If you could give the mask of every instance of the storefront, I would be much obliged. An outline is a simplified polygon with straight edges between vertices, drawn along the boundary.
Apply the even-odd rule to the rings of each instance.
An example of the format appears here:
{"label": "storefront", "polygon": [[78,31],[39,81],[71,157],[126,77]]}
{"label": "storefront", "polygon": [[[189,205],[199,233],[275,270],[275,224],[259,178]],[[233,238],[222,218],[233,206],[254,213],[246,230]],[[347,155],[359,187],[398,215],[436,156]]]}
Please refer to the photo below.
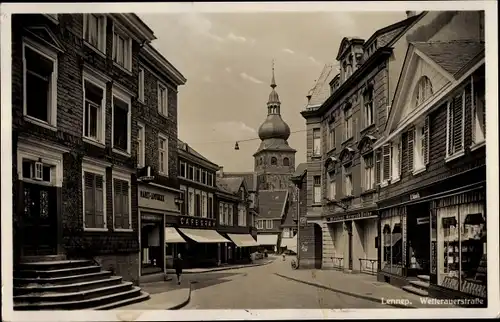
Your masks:
{"label": "storefront", "polygon": [[466,296],[487,299],[487,270],[486,211],[485,188],[480,188],[476,190],[462,193],[435,200],[431,203],[431,257],[430,294],[440,297],[462,297]]}
{"label": "storefront", "polygon": [[192,268],[211,267],[218,266],[220,262],[221,244],[232,242],[218,233],[215,229],[216,219],[187,216],[178,216],[176,226],[178,231],[186,243],[177,243],[176,247],[178,251],[183,256],[185,268]]}
{"label": "storefront", "polygon": [[[326,218],[332,240],[334,256],[332,258],[334,268],[347,270],[357,272],[369,273],[374,274],[378,268],[376,264],[377,258],[376,242],[378,233],[377,228],[377,213],[370,211],[364,211],[350,214],[330,216]],[[328,243],[322,247],[331,247]]]}
{"label": "storefront", "polygon": [[233,248],[233,254],[231,254],[232,260],[227,262],[229,264],[237,264],[246,263],[250,262],[250,254],[257,249],[259,245],[252,235],[243,233],[239,234],[232,233],[228,233],[227,236],[231,240],[233,245],[226,245],[226,251],[229,253]]}
{"label": "storefront", "polygon": [[140,258],[140,273],[142,282],[149,281],[153,278],[152,274],[162,279],[165,269],[165,242],[167,235],[165,229],[166,216],[173,217],[177,217],[178,210],[175,202],[178,192],[174,189],[166,189],[150,184],[138,184],[138,200],[140,225],[140,247],[141,251]]}

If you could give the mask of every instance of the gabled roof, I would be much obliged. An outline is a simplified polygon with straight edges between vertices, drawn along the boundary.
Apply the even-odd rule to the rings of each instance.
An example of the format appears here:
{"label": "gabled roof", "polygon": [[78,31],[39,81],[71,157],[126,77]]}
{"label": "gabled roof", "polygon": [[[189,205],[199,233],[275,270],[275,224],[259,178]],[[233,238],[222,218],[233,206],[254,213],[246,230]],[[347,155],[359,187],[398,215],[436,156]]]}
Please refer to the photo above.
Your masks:
{"label": "gabled roof", "polygon": [[238,194],[241,186],[244,185],[244,178],[239,177],[225,178],[217,177],[216,180],[216,184],[218,189],[222,191],[233,195]]}
{"label": "gabled roof", "polygon": [[282,227],[293,227],[297,226],[297,223],[293,220],[296,219],[297,206],[297,202],[293,202],[288,209],[287,214],[286,212],[285,217]]}
{"label": "gabled roof", "polygon": [[297,177],[302,176],[306,173],[307,169],[307,163],[300,163],[297,167],[292,177]]}
{"label": "gabled roof", "polygon": [[[401,71],[395,92],[393,102],[390,109],[388,119],[385,125],[385,136],[388,136],[396,124],[402,119],[408,97],[411,95],[410,88],[414,76],[410,76],[413,72],[418,61],[417,57],[429,64],[445,78],[447,79],[447,84],[455,82],[465,73],[471,68],[473,63],[484,57],[484,42],[465,40],[454,40],[456,41],[434,42],[413,42],[409,44],[404,62]],[[442,90],[446,84],[441,84],[439,88],[433,86],[434,96],[438,95]],[[431,103],[432,97],[429,101]]]}
{"label": "gabled roof", "polygon": [[[421,13],[407,18],[390,25],[377,30],[370,37],[365,43],[365,45],[370,45],[371,42],[376,38],[394,31],[399,28],[405,28],[409,26],[417,20],[422,17],[425,12]],[[402,29],[394,35],[390,35],[393,37],[390,39],[386,39],[385,43],[390,43],[393,39],[400,35],[404,30]]]}
{"label": "gabled roof", "polygon": [[461,72],[468,63],[485,49],[484,42],[469,40],[456,40],[452,41],[426,42],[412,42],[411,44],[445,70],[456,79],[460,78]]}
{"label": "gabled roof", "polygon": [[341,43],[339,47],[338,53],[336,57],[336,60],[338,60],[342,57],[346,50],[348,48],[354,43],[363,44],[365,40],[359,37],[344,37],[341,42]]}
{"label": "gabled roof", "polygon": [[310,93],[311,97],[308,102],[306,108],[313,108],[316,106],[320,106],[330,95],[330,81],[335,77],[336,71],[334,64],[330,63],[325,65],[322,70],[318,79],[315,84]]}
{"label": "gabled roof", "polygon": [[177,144],[178,149],[186,152],[194,156],[212,164],[215,166],[217,166],[218,165],[214,163],[192,148],[186,143],[178,139],[178,146]]}
{"label": "gabled roof", "polygon": [[252,172],[224,172],[223,174],[224,178],[241,178],[245,180],[247,186],[249,191],[256,191],[256,184],[257,182],[256,177],[256,173]]}
{"label": "gabled roof", "polygon": [[276,190],[274,191],[260,191],[258,196],[259,200],[259,216],[262,218],[281,218],[284,214],[285,205],[287,200],[288,195],[288,191],[284,190]]}

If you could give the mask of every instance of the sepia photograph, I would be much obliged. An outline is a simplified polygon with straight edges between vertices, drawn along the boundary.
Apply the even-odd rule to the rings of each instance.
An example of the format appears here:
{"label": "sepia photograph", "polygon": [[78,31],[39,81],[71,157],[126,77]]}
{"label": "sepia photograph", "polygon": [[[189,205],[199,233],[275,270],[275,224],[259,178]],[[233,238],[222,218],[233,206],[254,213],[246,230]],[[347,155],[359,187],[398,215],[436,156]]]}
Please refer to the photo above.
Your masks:
{"label": "sepia photograph", "polygon": [[500,316],[499,279],[497,4],[490,1],[371,3],[330,2],[121,3],[1,4],[2,289],[2,314],[7,321],[189,320],[219,319],[472,318]]}

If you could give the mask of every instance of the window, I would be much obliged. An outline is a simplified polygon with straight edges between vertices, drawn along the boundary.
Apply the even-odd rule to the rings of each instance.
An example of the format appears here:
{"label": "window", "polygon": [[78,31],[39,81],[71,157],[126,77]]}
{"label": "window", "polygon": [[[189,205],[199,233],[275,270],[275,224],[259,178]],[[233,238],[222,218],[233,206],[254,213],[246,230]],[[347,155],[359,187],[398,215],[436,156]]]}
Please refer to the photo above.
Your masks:
{"label": "window", "polygon": [[208,206],[208,210],[207,214],[208,218],[214,218],[213,205],[213,194],[208,193],[208,203],[207,208]]}
{"label": "window", "polygon": [[130,186],[130,179],[114,178],[113,181],[113,191],[114,207],[113,209],[114,227],[117,230],[128,230],[132,229],[131,222],[131,209]]}
{"label": "window", "polygon": [[200,191],[196,190],[195,193],[195,212],[194,216],[199,217],[201,217],[201,205],[202,207],[201,200],[201,196]]}
{"label": "window", "polygon": [[113,37],[113,61],[119,66],[129,71],[133,70],[132,69],[132,41],[130,37],[129,37],[123,32],[116,27],[114,26]]}
{"label": "window", "polygon": [[168,94],[167,87],[163,85],[158,82],[158,111],[161,115],[166,116],[168,116]]}
{"label": "window", "polygon": [[320,129],[313,129],[313,156],[320,156],[321,154],[321,139],[320,134],[321,136]]}
{"label": "window", "polygon": [[84,40],[94,48],[104,53],[106,52],[106,16],[102,15],[92,14],[84,14],[83,16]]}
{"label": "window", "polygon": [[193,180],[194,178],[194,170],[193,166],[189,165],[188,170],[188,178],[189,180]]}
{"label": "window", "polygon": [[39,184],[41,180],[42,182],[51,183],[53,180],[52,175],[53,177],[53,166],[44,164],[41,162],[27,159],[23,158],[22,165],[22,172],[23,178],[28,179],[32,179],[37,178],[36,180]]}
{"label": "window", "polygon": [[214,186],[213,179],[213,174],[211,173],[207,173],[207,184],[210,186]]}
{"label": "window", "polygon": [[447,157],[458,155],[462,153],[464,148],[464,138],[465,96],[465,91],[461,94],[456,96],[448,102],[447,109]]}
{"label": "window", "polygon": [[375,183],[379,184],[383,181],[382,178],[382,156],[381,149],[377,149],[375,152]]}
{"label": "window", "polygon": [[208,201],[206,192],[202,192],[202,212],[201,217],[203,218],[207,218],[208,212]]}
{"label": "window", "polygon": [[144,102],[144,69],[140,67],[139,69],[138,78],[138,99],[140,102]]}
{"label": "window", "polygon": [[336,147],[335,140],[335,131],[334,124],[333,122],[329,124],[329,138],[328,136],[329,142],[329,150],[330,150]]}
{"label": "window", "polygon": [[189,198],[188,203],[188,209],[190,217],[195,215],[195,201],[194,190],[191,188],[189,188],[188,191]]}
{"label": "window", "polygon": [[472,88],[471,90],[473,98],[473,107],[472,139],[472,143],[477,145],[483,143],[486,137],[486,131],[485,127],[486,123],[485,97],[485,92],[484,79],[483,77],[482,82],[478,81],[477,83],[472,82]]}
{"label": "window", "polygon": [[24,114],[29,120],[46,125],[56,126],[57,118],[57,54],[34,43],[26,41],[23,44],[24,92],[23,90],[24,102]]}
{"label": "window", "polygon": [[283,238],[289,238],[290,236],[290,229],[288,228],[283,228],[282,235]]}
{"label": "window", "polygon": [[321,203],[321,194],[322,196],[321,189],[321,176],[315,176],[313,177],[314,187],[314,203]]}
{"label": "window", "polygon": [[426,117],[424,125],[417,126],[415,129],[414,159],[413,163],[414,167],[413,171],[415,174],[425,169],[428,161],[428,157],[429,147],[428,149],[429,141],[429,117]]}
{"label": "window", "polygon": [[290,164],[289,160],[286,156],[283,160],[283,166],[289,166]]}
{"label": "window", "polygon": [[352,196],[353,192],[352,177],[352,170],[350,165],[345,165],[343,166],[344,176],[344,195],[347,196]]}
{"label": "window", "polygon": [[105,98],[106,86],[105,82],[99,80],[84,72],[83,81],[84,104],[83,125],[83,136],[88,139],[103,144],[105,143],[105,105],[106,101]]}
{"label": "window", "polygon": [[395,182],[399,180],[400,176],[401,168],[401,142],[399,141],[395,141],[391,146],[391,155],[392,159],[391,172],[391,182]]}
{"label": "window", "polygon": [[206,170],[202,170],[202,180],[201,180],[203,184],[207,184],[207,174]]}
{"label": "window", "polygon": [[277,165],[277,158],[276,157],[272,157],[271,160],[271,165]]}
{"label": "window", "polygon": [[201,180],[200,175],[201,170],[199,168],[195,168],[195,178],[194,180],[198,182],[202,181]]}
{"label": "window", "polygon": [[220,225],[224,225],[225,224],[224,219],[224,205],[223,203],[219,203],[219,221]]}
{"label": "window", "polygon": [[373,154],[371,154],[363,157],[364,172],[363,179],[363,186],[364,190],[369,190],[374,188],[374,165]]}
{"label": "window", "polygon": [[122,94],[117,91],[113,93],[112,115],[113,141],[113,148],[119,151],[123,152],[130,153],[130,124],[131,120],[130,107],[131,106],[130,97],[127,97],[126,94]]}
{"label": "window", "polygon": [[185,162],[181,161],[180,162],[180,167],[179,174],[180,172],[180,177],[186,178],[186,172],[187,172],[186,170],[187,166]]}
{"label": "window", "polygon": [[335,175],[335,171],[330,171],[328,174],[329,181],[328,190],[328,198],[331,200],[335,200],[336,196],[336,186]]}
{"label": "window", "polygon": [[373,90],[374,89],[370,88],[365,91],[365,92],[363,96],[364,108],[364,126],[367,127],[373,124],[374,123],[374,119],[373,98]]}
{"label": "window", "polygon": [[83,164],[83,201],[84,217],[83,219],[84,229],[106,229],[106,206],[105,199],[106,201],[105,176],[105,169],[94,169],[96,168]]}
{"label": "window", "polygon": [[266,220],[266,229],[273,229],[273,221],[271,220]]}
{"label": "window", "polygon": [[414,107],[418,107],[419,106],[423,103],[430,97],[433,95],[432,83],[431,83],[430,79],[426,76],[422,76],[419,80],[416,86],[414,94]]}
{"label": "window", "polygon": [[158,169],[159,173],[164,174],[168,174],[168,139],[164,136],[160,134],[158,138],[158,149],[159,167]]}
{"label": "window", "polygon": [[244,205],[238,205],[238,226],[246,226],[246,210]]}
{"label": "window", "polygon": [[264,220],[257,220],[257,229],[264,229]]}
{"label": "window", "polygon": [[143,124],[138,123],[137,126],[138,126],[138,130],[136,150],[137,163],[138,167],[144,167],[145,165],[145,128]]}
{"label": "window", "polygon": [[187,208],[188,204],[187,199],[187,194],[186,187],[184,186],[180,186],[180,188],[181,192],[180,197],[183,203],[181,205],[180,209],[181,215],[186,215],[187,213]]}
{"label": "window", "polygon": [[232,226],[233,226],[234,222],[233,213],[233,205],[228,205],[228,220],[227,225]]}
{"label": "window", "polygon": [[351,107],[347,107],[344,111],[344,140],[348,140],[348,139],[352,138],[353,134],[353,130],[352,113],[352,109]]}

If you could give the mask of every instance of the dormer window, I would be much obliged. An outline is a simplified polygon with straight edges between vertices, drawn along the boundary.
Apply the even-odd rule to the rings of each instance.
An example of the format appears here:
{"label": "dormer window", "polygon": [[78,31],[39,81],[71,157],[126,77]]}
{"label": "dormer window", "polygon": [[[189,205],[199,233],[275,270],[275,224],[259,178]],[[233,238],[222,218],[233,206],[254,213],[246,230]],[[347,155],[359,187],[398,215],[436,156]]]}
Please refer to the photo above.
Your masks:
{"label": "dormer window", "polygon": [[414,107],[418,107],[419,106],[423,103],[430,97],[433,95],[433,91],[432,84],[430,80],[427,76],[422,76],[419,80],[416,86],[414,94]]}

